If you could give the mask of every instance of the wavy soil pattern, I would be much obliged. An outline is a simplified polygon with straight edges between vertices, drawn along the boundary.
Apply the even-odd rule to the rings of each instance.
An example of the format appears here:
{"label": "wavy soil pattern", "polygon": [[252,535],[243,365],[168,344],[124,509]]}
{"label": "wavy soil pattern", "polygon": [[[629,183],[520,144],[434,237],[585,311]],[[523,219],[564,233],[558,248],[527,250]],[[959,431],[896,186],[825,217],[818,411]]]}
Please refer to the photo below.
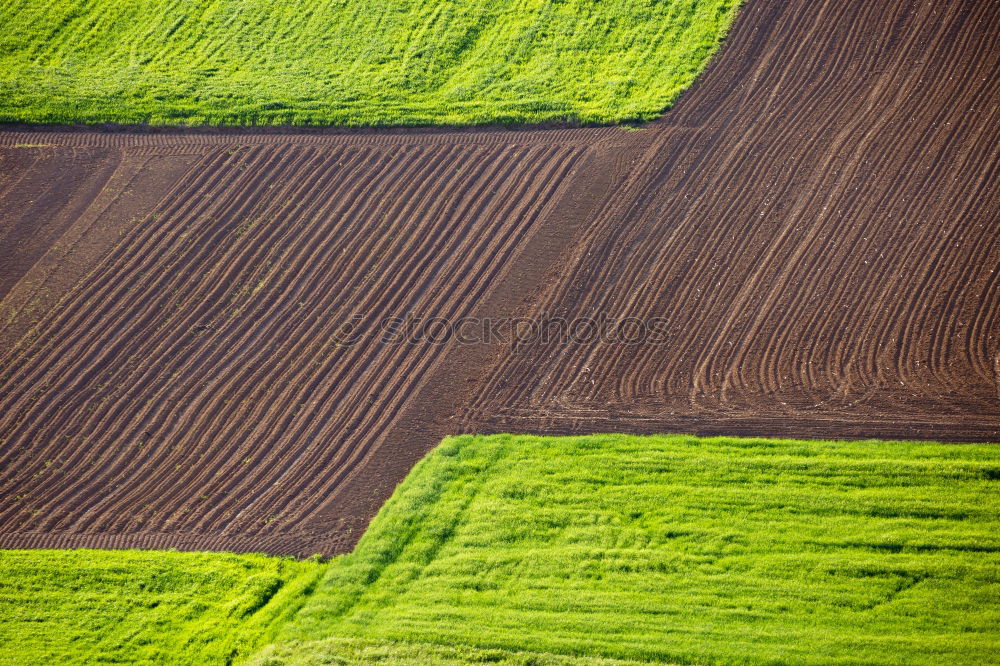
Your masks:
{"label": "wavy soil pattern", "polygon": [[522,346],[498,361],[464,417],[465,430],[564,433],[615,431],[843,438],[893,438],[996,441],[1000,436],[1000,207],[997,194],[1000,136],[1000,7],[995,3],[750,2],[746,5],[724,52],[681,104],[651,128],[650,147],[629,185],[597,215],[560,282],[541,298],[534,312],[570,319],[600,312],[612,320],[663,318],[667,345],[596,344]]}
{"label": "wavy soil pattern", "polygon": [[[311,133],[161,132],[12,128],[0,133],[0,286],[0,547],[127,547],[234,550],[303,555],[347,551],[408,469],[444,435],[459,432],[682,432],[836,438],[899,437],[955,441],[1000,439],[1000,231],[998,219],[1000,12],[995,3],[789,2],[749,0],[711,69],[669,115],[643,129],[461,130]],[[666,345],[382,344],[370,333],[385,316],[591,316],[599,311],[610,317],[662,317],[669,335]]]}
{"label": "wavy soil pattern", "polygon": [[76,286],[4,356],[0,432],[4,442],[0,482],[8,499],[0,509],[0,521],[8,534],[75,535],[162,534],[197,547],[329,552],[347,524],[342,514],[331,524],[311,520],[372,452],[445,348],[427,341],[404,345],[384,343],[364,329],[388,317],[412,315],[453,319],[467,314],[507,269],[572,179],[572,171],[592,148],[572,135],[522,136],[528,141],[498,141],[489,133],[479,142],[404,141],[389,145],[351,138],[228,145],[217,137],[142,222],[133,225]]}

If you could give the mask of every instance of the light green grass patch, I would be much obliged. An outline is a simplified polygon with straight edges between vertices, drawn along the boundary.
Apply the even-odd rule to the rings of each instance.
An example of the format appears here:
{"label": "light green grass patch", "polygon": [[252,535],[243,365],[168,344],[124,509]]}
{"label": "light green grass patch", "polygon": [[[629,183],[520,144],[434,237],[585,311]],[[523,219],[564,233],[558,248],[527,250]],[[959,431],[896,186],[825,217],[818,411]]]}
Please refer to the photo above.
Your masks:
{"label": "light green grass patch", "polygon": [[648,662],[625,661],[593,657],[583,657],[519,651],[428,644],[391,642],[356,639],[331,638],[315,641],[286,643],[279,645],[271,645],[253,660],[254,666],[309,666],[317,664],[377,664],[381,666],[464,666],[470,664],[495,664],[501,666],[639,666]]}
{"label": "light green grass patch", "polygon": [[221,0],[12,0],[0,6],[0,121],[43,123],[148,123],[158,125],[459,125],[561,121],[600,123],[649,120],[664,111],[695,78],[722,40],[736,13],[739,0],[498,0],[492,3],[475,0],[353,0],[296,2]]}
{"label": "light green grass patch", "polygon": [[908,443],[849,443],[613,436],[569,437],[494,436],[449,438],[415,468],[375,519],[353,554],[335,561],[312,597],[264,655],[262,663],[322,663],[339,655],[350,663],[372,663],[348,648],[338,654],[337,639],[406,646],[435,644],[463,649],[684,663],[989,663],[1000,653],[1000,447]]}
{"label": "light green grass patch", "polygon": [[223,664],[253,651],[272,637],[274,630],[298,608],[318,579],[323,566],[313,561],[304,562],[263,556],[165,552],[69,550],[65,551],[0,551],[0,664],[137,663],[192,664]]}

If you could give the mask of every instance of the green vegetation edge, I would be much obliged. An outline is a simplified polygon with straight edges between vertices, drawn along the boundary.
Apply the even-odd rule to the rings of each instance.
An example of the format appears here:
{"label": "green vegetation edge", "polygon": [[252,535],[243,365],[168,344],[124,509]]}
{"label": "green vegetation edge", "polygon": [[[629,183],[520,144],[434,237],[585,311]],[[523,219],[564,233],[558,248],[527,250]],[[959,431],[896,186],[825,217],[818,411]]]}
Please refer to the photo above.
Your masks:
{"label": "green vegetation edge", "polygon": [[0,122],[198,126],[429,126],[556,123],[599,124],[651,120],[663,112],[692,83],[721,43],[736,14],[739,0],[713,0],[649,2],[642,0],[578,0],[480,3],[472,0],[407,0],[282,3],[271,0],[250,4],[229,0],[183,2],[119,0],[45,2],[22,0],[0,5],[0,21],[6,28],[0,39]]}

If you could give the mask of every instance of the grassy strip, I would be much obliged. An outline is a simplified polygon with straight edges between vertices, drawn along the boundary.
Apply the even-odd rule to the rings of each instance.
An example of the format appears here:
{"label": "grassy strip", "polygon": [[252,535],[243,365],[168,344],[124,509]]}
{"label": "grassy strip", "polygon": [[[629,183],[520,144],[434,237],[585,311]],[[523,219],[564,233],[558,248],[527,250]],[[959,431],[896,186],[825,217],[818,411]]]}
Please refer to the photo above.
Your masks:
{"label": "grassy strip", "polygon": [[319,578],[323,566],[311,561],[304,562],[256,555],[231,555],[200,553],[77,550],[71,551],[0,551],[0,664],[132,663],[221,664],[246,655],[273,638],[273,630],[298,609]]}
{"label": "grassy strip", "polygon": [[502,666],[638,666],[648,663],[591,657],[582,657],[508,650],[475,648],[468,646],[449,646],[430,644],[389,642],[358,639],[332,638],[315,641],[286,643],[268,646],[253,662],[258,666],[309,666],[317,664],[377,664],[381,666],[463,666],[469,664],[498,664]]}
{"label": "grassy strip", "polygon": [[472,655],[493,649],[501,663],[537,663],[525,653],[684,663],[988,663],[1000,650],[1000,448],[986,445],[955,446],[915,443],[850,443],[614,436],[570,437],[492,436],[450,438],[416,467],[379,514],[353,554],[335,561],[311,598],[257,663],[370,663],[363,650],[380,649],[402,664],[418,646],[440,645]]}
{"label": "grassy strip", "polygon": [[663,111],[694,79],[723,38],[735,15],[738,0],[603,0],[496,0],[388,0],[374,3],[362,0],[245,3],[237,0],[14,0],[0,4],[0,122],[99,123],[194,125],[454,125],[564,121],[603,123],[651,119]]}

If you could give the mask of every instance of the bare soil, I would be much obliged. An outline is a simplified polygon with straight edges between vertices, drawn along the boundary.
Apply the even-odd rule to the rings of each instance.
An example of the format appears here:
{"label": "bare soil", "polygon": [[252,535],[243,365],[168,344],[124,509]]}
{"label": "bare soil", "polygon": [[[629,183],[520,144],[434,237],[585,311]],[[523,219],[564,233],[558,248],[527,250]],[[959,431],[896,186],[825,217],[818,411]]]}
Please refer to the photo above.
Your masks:
{"label": "bare soil", "polygon": [[464,430],[563,433],[612,431],[784,436],[810,438],[896,438],[965,441],[1000,441],[1000,180],[1000,49],[996,49],[1000,9],[995,3],[826,2],[798,3],[747,2],[718,60],[675,109],[649,128],[649,148],[625,188],[594,217],[560,279],[536,304],[535,312],[566,317],[663,318],[669,344],[523,345],[497,360],[462,418]]}

